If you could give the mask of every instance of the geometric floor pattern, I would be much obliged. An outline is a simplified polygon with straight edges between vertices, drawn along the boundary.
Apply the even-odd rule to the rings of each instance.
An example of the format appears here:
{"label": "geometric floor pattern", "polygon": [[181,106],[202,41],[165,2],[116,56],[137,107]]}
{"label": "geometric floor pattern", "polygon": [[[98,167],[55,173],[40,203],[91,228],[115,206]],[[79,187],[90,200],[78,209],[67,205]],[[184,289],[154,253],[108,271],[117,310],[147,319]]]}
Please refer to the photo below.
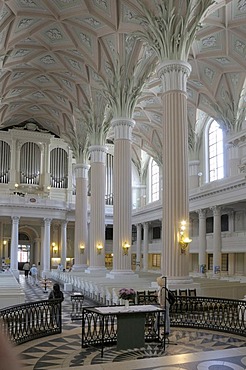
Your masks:
{"label": "geometric floor pattern", "polygon": [[[126,361],[146,359],[162,359],[165,363],[168,356],[175,355],[193,354],[203,352],[223,350],[227,351],[231,349],[240,348],[244,349],[245,345],[245,338],[225,333],[221,333],[209,331],[198,331],[195,329],[181,328],[172,328],[169,338],[169,342],[165,350],[156,344],[147,344],[144,348],[138,349],[117,351],[115,346],[104,348],[104,354],[102,359],[100,348],[89,347],[85,349],[81,347],[81,321],[72,321],[70,316],[71,308],[70,294],[65,292],[64,293],[65,298],[63,304],[63,330],[61,334],[50,336],[16,346],[17,353],[21,356],[20,362],[23,370],[39,369],[37,370],[50,369],[74,368],[81,366],[105,364],[107,370],[107,364],[113,363],[118,364]],[[216,359],[203,361],[195,361],[172,366],[162,364],[161,367],[154,365],[147,368],[155,370],[168,369],[207,370],[228,370],[232,369],[239,370],[246,370],[246,355],[237,355],[227,358],[225,362],[224,356],[219,357],[219,351],[216,355]],[[20,282],[26,294],[26,302],[47,299],[47,293],[44,293],[41,286],[33,286],[22,276],[20,276]],[[93,304],[88,299],[84,302],[87,306]],[[147,369],[145,366],[140,369]],[[134,369],[137,368],[135,363]],[[126,369],[132,368],[127,366]]]}

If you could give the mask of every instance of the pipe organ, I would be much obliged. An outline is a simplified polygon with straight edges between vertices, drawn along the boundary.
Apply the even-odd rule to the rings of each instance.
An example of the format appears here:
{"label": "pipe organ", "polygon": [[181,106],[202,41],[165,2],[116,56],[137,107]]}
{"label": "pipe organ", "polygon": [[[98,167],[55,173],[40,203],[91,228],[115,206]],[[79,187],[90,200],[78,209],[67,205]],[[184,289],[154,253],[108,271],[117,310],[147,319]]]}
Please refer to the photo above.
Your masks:
{"label": "pipe organ", "polygon": [[106,205],[113,205],[113,155],[108,153],[106,155],[106,188],[105,201]]}
{"label": "pipe organ", "polygon": [[50,156],[50,183],[51,187],[56,188],[67,188],[68,184],[68,155],[66,151],[64,149],[60,148],[56,148],[51,151]]}
{"label": "pipe organ", "polygon": [[0,183],[5,184],[3,183],[7,184],[9,181],[10,160],[10,148],[9,144],[3,141],[0,141]]}
{"label": "pipe organ", "polygon": [[23,184],[35,185],[39,185],[40,179],[41,154],[41,152],[39,146],[35,143],[31,142],[27,142],[21,147],[20,156],[20,183]]}

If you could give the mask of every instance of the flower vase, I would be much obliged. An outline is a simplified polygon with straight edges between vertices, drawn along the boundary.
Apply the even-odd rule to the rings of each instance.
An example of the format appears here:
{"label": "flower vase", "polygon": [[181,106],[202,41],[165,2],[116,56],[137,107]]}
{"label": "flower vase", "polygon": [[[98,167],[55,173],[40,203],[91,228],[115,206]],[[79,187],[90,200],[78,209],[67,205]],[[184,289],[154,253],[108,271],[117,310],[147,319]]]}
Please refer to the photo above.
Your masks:
{"label": "flower vase", "polygon": [[126,299],[125,302],[125,308],[129,308],[129,300]]}

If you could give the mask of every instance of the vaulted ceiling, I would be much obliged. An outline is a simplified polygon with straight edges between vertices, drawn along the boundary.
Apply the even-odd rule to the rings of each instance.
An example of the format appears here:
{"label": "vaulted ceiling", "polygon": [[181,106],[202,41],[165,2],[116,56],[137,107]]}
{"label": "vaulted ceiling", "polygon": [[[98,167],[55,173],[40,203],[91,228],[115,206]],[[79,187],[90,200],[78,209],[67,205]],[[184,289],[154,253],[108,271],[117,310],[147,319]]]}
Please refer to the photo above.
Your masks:
{"label": "vaulted ceiling", "polygon": [[[140,13],[140,8],[137,0],[0,0],[0,129],[10,128],[24,122],[36,122],[43,128],[52,132],[58,136],[62,136],[79,108],[83,106],[89,91],[96,79],[96,73],[107,76],[107,62],[113,60],[116,52],[121,51],[122,61],[128,53],[132,63],[136,63],[142,52],[142,45],[126,37],[132,32],[141,28],[136,15]],[[214,103],[223,108],[225,94],[238,101],[244,88],[246,73],[246,0],[221,0],[216,2],[213,9],[204,20],[191,49],[189,61],[192,67],[192,72],[188,82],[188,112],[191,122],[196,123],[198,108],[211,116],[215,116]],[[134,116],[136,122],[133,139],[136,145],[153,154],[161,151],[161,107],[159,98],[160,82],[154,77],[139,100]],[[153,0],[142,0],[149,6],[153,6]]]}

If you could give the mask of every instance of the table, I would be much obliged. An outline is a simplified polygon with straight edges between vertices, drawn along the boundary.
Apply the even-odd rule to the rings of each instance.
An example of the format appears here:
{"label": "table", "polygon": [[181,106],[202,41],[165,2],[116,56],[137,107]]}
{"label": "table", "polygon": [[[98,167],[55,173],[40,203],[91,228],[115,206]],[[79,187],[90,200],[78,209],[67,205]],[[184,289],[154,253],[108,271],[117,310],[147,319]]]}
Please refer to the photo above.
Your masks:
{"label": "table", "polygon": [[[83,308],[82,319],[82,347],[85,347],[89,345],[101,345],[101,355],[103,358],[103,350],[105,345],[117,343],[117,350],[139,348],[144,347],[146,340],[151,341],[161,341],[160,328],[160,321],[164,322],[165,310],[156,305],[132,305],[127,308],[124,306],[87,307]],[[163,345],[165,346],[165,341],[163,341]]]}

